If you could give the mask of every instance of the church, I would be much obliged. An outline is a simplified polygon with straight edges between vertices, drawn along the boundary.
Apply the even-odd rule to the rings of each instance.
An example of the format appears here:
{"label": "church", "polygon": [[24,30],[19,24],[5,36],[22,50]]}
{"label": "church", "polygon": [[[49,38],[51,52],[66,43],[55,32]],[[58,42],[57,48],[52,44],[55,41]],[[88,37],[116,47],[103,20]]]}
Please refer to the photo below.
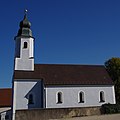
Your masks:
{"label": "church", "polygon": [[15,50],[14,67],[14,71],[12,83],[13,84],[12,89],[12,108],[13,120],[15,117],[16,110],[26,109],[43,108],[64,108],[79,107],[83,107],[100,106],[103,104],[108,103],[115,104],[115,94],[113,81],[112,81],[105,68],[103,65],[78,65],[56,64],[35,64],[34,61],[34,38],[32,35],[31,24],[28,19],[26,12],[23,19],[20,23],[20,28],[19,28],[17,36],[15,38]]}
{"label": "church", "polygon": [[100,65],[78,65],[56,64],[35,64],[34,61],[34,37],[32,36],[32,32],[30,28],[31,27],[31,23],[27,20],[27,15],[25,14],[23,19],[20,23],[20,27],[17,35],[15,38],[15,53],[14,64],[13,87],[13,105],[12,103],[13,118],[14,118],[16,110],[24,109],[43,108],[59,108],[80,107],[100,106],[103,104],[108,103],[115,104],[115,96],[114,85],[104,66]]}

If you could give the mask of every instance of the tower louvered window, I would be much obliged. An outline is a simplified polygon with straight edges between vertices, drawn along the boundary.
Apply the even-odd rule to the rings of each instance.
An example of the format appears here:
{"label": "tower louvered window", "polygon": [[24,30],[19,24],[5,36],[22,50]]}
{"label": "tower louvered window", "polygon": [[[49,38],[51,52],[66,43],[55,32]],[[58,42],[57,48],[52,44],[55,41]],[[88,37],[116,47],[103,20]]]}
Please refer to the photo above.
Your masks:
{"label": "tower louvered window", "polygon": [[24,42],[24,44],[23,48],[26,49],[28,46],[27,42]]}

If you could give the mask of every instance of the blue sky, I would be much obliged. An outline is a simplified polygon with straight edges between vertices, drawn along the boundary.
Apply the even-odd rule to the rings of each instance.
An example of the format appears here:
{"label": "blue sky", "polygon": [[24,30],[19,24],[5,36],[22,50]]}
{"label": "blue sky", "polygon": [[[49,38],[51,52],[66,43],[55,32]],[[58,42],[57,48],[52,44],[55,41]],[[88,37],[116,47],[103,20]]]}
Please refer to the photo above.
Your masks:
{"label": "blue sky", "polygon": [[31,28],[33,32],[33,36],[35,37],[35,63],[45,63],[52,64],[50,63],[61,64],[94,64],[103,65],[105,61],[112,57],[120,57],[120,0],[1,0],[0,3],[0,43],[1,41],[0,48],[0,56],[1,54],[0,60],[0,87],[11,87],[12,83],[13,68],[14,62],[14,51],[15,45],[14,38],[17,34],[19,27],[19,22],[23,19],[24,13],[24,9],[28,9],[28,18],[32,24]]}

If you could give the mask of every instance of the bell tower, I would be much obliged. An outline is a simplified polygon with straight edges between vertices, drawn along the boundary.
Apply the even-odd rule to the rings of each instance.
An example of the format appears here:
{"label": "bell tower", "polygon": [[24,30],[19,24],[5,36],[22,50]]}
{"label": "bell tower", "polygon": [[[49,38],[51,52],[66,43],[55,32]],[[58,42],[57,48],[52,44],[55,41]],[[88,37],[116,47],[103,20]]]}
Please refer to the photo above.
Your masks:
{"label": "bell tower", "polygon": [[32,32],[30,28],[31,27],[31,23],[28,21],[27,16],[27,9],[25,12],[24,19],[21,21],[19,26],[20,26],[17,36],[15,38],[15,64],[14,62],[15,66],[14,64],[15,68],[13,69],[17,70],[32,71],[34,70],[34,39],[32,35]]}

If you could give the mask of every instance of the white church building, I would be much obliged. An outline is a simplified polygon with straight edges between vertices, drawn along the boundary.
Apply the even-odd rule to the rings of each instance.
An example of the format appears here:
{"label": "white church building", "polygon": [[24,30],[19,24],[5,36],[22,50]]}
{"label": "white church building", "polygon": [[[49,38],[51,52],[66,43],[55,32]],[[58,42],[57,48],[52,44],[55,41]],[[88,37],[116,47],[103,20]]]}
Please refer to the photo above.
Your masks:
{"label": "white church building", "polygon": [[31,23],[27,20],[27,15],[25,14],[24,18],[20,23],[20,27],[17,35],[15,38],[15,52],[14,65],[13,86],[13,101],[12,103],[13,119],[15,114],[16,110],[24,109],[43,108],[60,108],[79,107],[83,107],[100,106],[103,104],[108,103],[115,104],[115,96],[114,85],[104,66],[102,65],[78,65],[56,64],[35,64],[34,61],[34,37],[32,36],[32,32],[30,28],[31,27]]}

